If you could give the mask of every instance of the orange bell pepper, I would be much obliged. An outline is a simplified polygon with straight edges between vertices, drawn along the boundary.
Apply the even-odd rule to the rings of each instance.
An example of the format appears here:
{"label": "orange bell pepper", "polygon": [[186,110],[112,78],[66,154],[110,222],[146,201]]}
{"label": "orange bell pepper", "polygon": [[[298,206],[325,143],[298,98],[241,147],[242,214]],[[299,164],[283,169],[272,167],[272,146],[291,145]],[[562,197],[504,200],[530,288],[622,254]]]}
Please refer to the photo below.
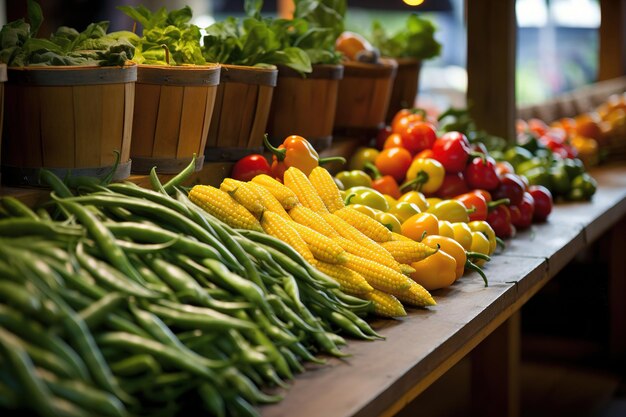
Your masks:
{"label": "orange bell pepper", "polygon": [[438,219],[430,213],[419,213],[412,216],[402,223],[401,228],[402,235],[403,235],[417,241],[421,241],[424,235],[435,235],[439,233]]}
{"label": "orange bell pepper", "polygon": [[416,270],[410,275],[413,280],[421,285],[429,291],[447,287],[456,281],[456,259],[442,250],[438,250],[437,252],[420,261],[410,264]]}

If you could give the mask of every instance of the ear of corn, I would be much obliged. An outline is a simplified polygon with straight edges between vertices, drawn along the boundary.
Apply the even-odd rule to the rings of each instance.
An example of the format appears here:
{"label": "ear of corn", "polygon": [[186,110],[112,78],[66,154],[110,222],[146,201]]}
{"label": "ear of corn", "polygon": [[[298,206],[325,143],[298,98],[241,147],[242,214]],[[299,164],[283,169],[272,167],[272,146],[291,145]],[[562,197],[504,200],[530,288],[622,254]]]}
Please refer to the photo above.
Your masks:
{"label": "ear of corn", "polygon": [[423,243],[414,241],[389,241],[389,242],[380,243],[394,258],[397,261],[402,264],[409,264],[420,261],[437,252],[437,250]]}
{"label": "ear of corn", "polygon": [[265,210],[268,210],[275,213],[288,220],[292,219],[287,212],[275,196],[270,193],[267,189],[257,183],[251,182],[246,183],[257,192],[261,198],[261,202]]}
{"label": "ear of corn", "polygon": [[409,288],[405,290],[392,292],[392,294],[398,298],[401,301],[406,304],[417,307],[422,307],[433,306],[437,304],[429,292],[423,287],[421,285],[410,279],[409,280],[411,284]]}
{"label": "ear of corn", "polygon": [[402,274],[409,276],[415,272],[416,272],[415,268],[408,264],[400,264],[400,269]]}
{"label": "ear of corn", "polygon": [[335,279],[340,285],[342,290],[347,293],[352,295],[359,296],[373,291],[374,289],[361,275],[356,272],[349,269],[344,266],[318,261],[315,265],[317,269]]}
{"label": "ear of corn", "polygon": [[332,238],[339,237],[339,233],[334,230],[319,214],[302,205],[297,205],[289,211],[289,216],[296,222],[315,230],[325,236]]}
{"label": "ear of corn", "polygon": [[392,232],[392,236],[391,240],[394,241],[407,241],[414,242],[414,240],[408,237],[398,233],[394,232]]}
{"label": "ear of corn", "polygon": [[315,189],[305,174],[295,167],[290,167],[285,172],[283,181],[285,185],[295,193],[300,203],[314,211],[320,213],[328,213],[328,210]]}
{"label": "ear of corn", "polygon": [[398,272],[402,273],[402,269],[399,263],[393,259],[390,255],[382,254],[378,251],[373,251],[353,241],[340,236],[332,239],[335,241],[348,253],[368,259],[372,260],[388,267]]}
{"label": "ear of corn", "polygon": [[392,239],[391,231],[379,222],[365,214],[354,209],[348,206],[334,212],[334,214],[338,216],[361,232],[368,237],[376,242],[386,242]]}
{"label": "ear of corn", "polygon": [[341,197],[339,189],[330,173],[324,168],[319,166],[314,168],[309,176],[309,180],[322,200],[327,209],[332,213],[345,207],[344,201]]}
{"label": "ear of corn", "polygon": [[291,226],[290,222],[284,219],[280,215],[266,210],[261,217],[261,226],[266,233],[275,237],[290,245],[295,250],[309,263],[314,263],[314,257],[306,242],[302,238],[295,229]]}
{"label": "ear of corn", "polygon": [[195,185],[189,193],[189,199],[194,203],[209,213],[228,224],[232,227],[260,231],[264,231],[260,223],[248,210],[236,201],[227,193],[217,188],[206,185]]}
{"label": "ear of corn", "polygon": [[258,217],[263,212],[264,208],[261,197],[255,189],[246,182],[239,181],[231,178],[226,178],[221,182],[220,189],[225,192],[226,192],[253,214]]}
{"label": "ear of corn", "polygon": [[411,285],[412,280],[403,274],[383,265],[371,260],[367,259],[351,254],[346,254],[347,260],[344,266],[362,275],[370,285],[376,289],[393,294],[402,292],[408,289]]}
{"label": "ear of corn", "polygon": [[293,191],[277,180],[265,174],[261,174],[254,177],[252,181],[268,190],[280,203],[284,209],[288,211],[299,203],[297,196]]}
{"label": "ear of corn", "polygon": [[341,246],[329,238],[310,228],[297,223],[294,221],[290,221],[289,223],[306,243],[313,254],[314,258],[318,260],[332,264],[342,264],[346,262],[345,251]]}
{"label": "ear of corn", "polygon": [[375,314],[382,317],[390,317],[388,318],[406,316],[406,312],[400,301],[392,295],[375,289],[376,290],[363,295],[363,298],[370,300],[373,304]]}

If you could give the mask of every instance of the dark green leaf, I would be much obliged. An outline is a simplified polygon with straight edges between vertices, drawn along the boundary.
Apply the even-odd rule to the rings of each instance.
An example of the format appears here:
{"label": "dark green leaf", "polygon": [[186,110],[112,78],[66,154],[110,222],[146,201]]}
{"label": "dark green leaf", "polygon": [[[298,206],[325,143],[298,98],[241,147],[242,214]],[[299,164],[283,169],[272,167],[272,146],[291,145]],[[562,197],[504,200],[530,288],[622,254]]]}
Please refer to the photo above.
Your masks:
{"label": "dark green leaf", "polygon": [[27,12],[28,18],[30,25],[30,36],[35,38],[41,25],[43,20],[43,15],[42,10],[39,4],[34,0],[28,0],[27,5]]}

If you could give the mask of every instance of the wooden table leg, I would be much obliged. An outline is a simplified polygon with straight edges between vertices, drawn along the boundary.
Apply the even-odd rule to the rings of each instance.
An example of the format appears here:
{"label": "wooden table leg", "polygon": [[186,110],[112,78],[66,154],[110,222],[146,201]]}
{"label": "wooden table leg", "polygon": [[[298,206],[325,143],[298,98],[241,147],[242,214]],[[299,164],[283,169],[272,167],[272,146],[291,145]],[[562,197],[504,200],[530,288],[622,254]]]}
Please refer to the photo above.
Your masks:
{"label": "wooden table leg", "polygon": [[471,352],[472,372],[471,381],[472,409],[472,415],[484,417],[518,417],[520,413],[520,315],[519,310],[499,327]]}
{"label": "wooden table leg", "polygon": [[625,257],[626,251],[626,217],[623,217],[611,230],[608,237],[609,241],[608,250],[609,293],[610,319],[610,334],[609,343],[610,353],[613,360],[622,364],[626,363],[626,261]]}

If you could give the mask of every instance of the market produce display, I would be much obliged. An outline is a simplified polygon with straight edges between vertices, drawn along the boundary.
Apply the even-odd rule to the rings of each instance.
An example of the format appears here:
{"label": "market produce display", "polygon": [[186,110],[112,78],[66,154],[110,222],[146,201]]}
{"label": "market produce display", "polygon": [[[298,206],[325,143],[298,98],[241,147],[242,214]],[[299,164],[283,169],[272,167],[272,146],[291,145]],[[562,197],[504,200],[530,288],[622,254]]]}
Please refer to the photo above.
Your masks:
{"label": "market produce display", "polygon": [[[176,185],[193,171],[193,161],[185,171],[164,185],[159,182],[154,171],[151,177],[156,192],[128,183],[108,184],[92,178],[73,179],[76,195],[53,173],[42,171],[45,180],[54,188],[49,202],[34,212],[12,197],[3,197],[0,224],[0,361],[2,365],[0,380],[2,407],[12,409],[30,409],[41,415],[155,415],[175,415],[186,408],[203,406],[211,415],[257,415],[252,405],[280,400],[280,396],[264,393],[261,388],[286,385],[285,381],[303,370],[301,361],[324,362],[317,354],[345,356],[338,348],[346,342],[337,332],[368,340],[381,338],[358,316],[369,312],[370,302],[344,294],[337,283],[315,268],[282,241],[253,228],[237,231],[192,203]],[[241,225],[230,210],[225,215],[231,224]],[[268,215],[262,225],[268,228],[273,219]],[[189,197],[198,202],[194,190]],[[327,262],[336,258],[328,252]],[[224,202],[232,197],[224,192]]]}

